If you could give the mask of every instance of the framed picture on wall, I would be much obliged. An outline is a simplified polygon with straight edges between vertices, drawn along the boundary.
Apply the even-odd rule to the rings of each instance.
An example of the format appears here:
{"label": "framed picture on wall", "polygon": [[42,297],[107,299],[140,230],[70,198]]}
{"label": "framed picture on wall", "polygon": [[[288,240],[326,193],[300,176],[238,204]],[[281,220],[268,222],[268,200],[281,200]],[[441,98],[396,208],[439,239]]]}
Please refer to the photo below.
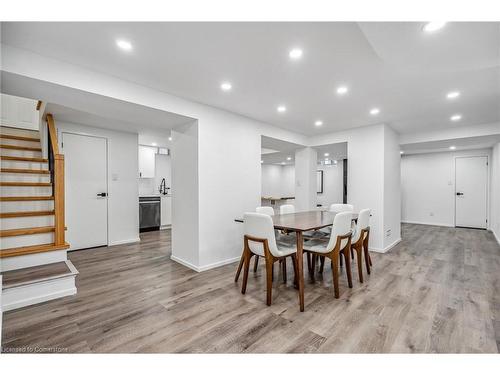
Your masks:
{"label": "framed picture on wall", "polygon": [[321,170],[317,170],[317,192],[318,194],[322,194],[323,192],[323,171]]}

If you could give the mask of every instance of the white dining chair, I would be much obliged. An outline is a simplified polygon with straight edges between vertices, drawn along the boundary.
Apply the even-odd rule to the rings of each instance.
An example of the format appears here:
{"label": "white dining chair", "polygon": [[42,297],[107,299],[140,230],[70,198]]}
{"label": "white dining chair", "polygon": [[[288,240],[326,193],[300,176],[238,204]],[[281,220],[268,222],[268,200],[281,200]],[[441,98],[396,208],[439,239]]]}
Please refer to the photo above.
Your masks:
{"label": "white dining chair", "polygon": [[357,258],[358,276],[360,283],[363,283],[362,264],[362,257],[364,252],[365,263],[368,275],[370,272],[371,261],[368,249],[369,236],[370,226],[369,228],[370,213],[370,209],[364,209],[359,212],[357,221],[352,238],[351,245],[351,249],[356,252]]}
{"label": "white dining chair", "polygon": [[241,292],[245,295],[251,256],[264,257],[266,264],[266,304],[271,306],[272,296],[273,264],[277,261],[282,260],[286,260],[286,257],[291,257],[294,268],[295,278],[297,282],[297,265],[296,252],[297,250],[295,246],[287,246],[277,243],[272,219],[269,215],[258,213],[244,213],[244,272]]}
{"label": "white dining chair", "polygon": [[285,204],[280,206],[280,215],[295,213],[295,206],[291,204]]}
{"label": "white dining chair", "polygon": [[335,298],[339,298],[339,287],[338,282],[339,276],[339,261],[340,255],[344,255],[346,266],[346,270],[349,288],[352,288],[352,278],[350,256],[352,230],[351,229],[352,212],[342,212],[335,215],[333,222],[333,228],[328,242],[321,240],[313,240],[307,243],[307,248],[304,248],[304,251],[312,255],[312,265],[309,266],[309,274],[314,279],[315,261],[316,257],[323,257],[331,259],[333,277],[334,291]]}

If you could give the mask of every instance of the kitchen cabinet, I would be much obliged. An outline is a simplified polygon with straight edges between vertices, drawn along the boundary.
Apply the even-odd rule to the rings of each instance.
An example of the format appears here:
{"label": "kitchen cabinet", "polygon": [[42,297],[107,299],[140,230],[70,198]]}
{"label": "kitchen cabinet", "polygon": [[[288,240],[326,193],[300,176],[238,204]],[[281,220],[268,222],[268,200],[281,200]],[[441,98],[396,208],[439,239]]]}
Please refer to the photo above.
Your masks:
{"label": "kitchen cabinet", "polygon": [[162,195],[161,198],[161,227],[167,227],[171,226],[172,222],[172,196],[168,195]]}
{"label": "kitchen cabinet", "polygon": [[155,158],[157,151],[157,147],[151,147],[147,146],[139,145],[139,155],[138,159],[139,169],[139,178],[155,178]]}

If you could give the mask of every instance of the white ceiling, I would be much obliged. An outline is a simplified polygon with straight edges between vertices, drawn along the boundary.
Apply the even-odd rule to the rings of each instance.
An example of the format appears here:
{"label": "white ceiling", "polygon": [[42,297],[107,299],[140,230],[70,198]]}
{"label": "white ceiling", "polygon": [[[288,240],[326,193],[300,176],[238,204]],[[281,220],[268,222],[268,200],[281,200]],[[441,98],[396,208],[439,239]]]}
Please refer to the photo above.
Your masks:
{"label": "white ceiling", "polygon": [[[315,135],[353,127],[385,122],[401,133],[405,133],[500,121],[500,23],[450,23],[437,33],[429,34],[422,32],[422,23],[345,23],[339,22],[305,23],[61,23],[26,22],[22,23],[2,23],[2,43],[25,49],[244,115],[308,135]],[[117,38],[129,39],[133,45],[132,52],[125,52],[114,46]],[[292,47],[301,47],[304,53],[302,59],[294,61],[289,60],[288,53]],[[444,97],[449,90],[460,90],[462,95],[451,103]],[[334,91],[339,84],[346,84],[351,91],[340,98]],[[227,79],[233,86],[232,92],[222,92],[218,86]],[[455,123],[448,120],[455,112],[463,115],[462,121]],[[288,109],[285,114],[278,114],[275,107],[284,103]],[[381,113],[375,117],[368,113],[371,107],[380,107]],[[317,129],[313,122],[319,118],[325,124]]]}
{"label": "white ceiling", "polygon": [[453,139],[425,142],[401,145],[401,149],[405,154],[411,154],[435,152],[447,152],[451,151],[449,147],[454,146],[456,151],[476,149],[490,148],[497,143],[500,142],[500,134],[496,135],[480,136],[473,137]]}

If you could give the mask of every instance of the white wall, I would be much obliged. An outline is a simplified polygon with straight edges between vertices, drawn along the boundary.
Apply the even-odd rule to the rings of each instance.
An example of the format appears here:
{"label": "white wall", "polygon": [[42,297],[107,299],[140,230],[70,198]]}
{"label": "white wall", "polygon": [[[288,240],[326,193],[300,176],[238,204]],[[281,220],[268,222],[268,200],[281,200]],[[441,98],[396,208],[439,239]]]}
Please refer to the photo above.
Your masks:
{"label": "white wall", "polygon": [[199,265],[199,194],[198,159],[198,123],[195,121],[179,128],[172,132],[172,189],[177,193],[173,196],[172,203],[172,221],[172,259],[177,261],[191,268],[197,269]]}
{"label": "white wall", "polygon": [[[58,132],[58,139],[61,144],[61,132],[70,132],[80,134],[84,134],[107,138],[108,144],[108,245],[139,241],[138,194],[138,134],[115,131],[59,121],[55,118],[56,125]],[[64,154],[64,147],[60,151]]]}
{"label": "white wall", "polygon": [[399,137],[397,133],[390,127],[384,127],[384,249],[390,248],[401,240],[401,168],[400,164],[401,158],[400,154]]}
{"label": "white wall", "polygon": [[403,155],[401,159],[401,192],[402,212],[401,216],[403,222],[429,224],[447,226],[455,226],[455,156],[488,156],[491,161],[491,150],[487,149],[462,151],[407,155]]}
{"label": "white wall", "polygon": [[321,205],[326,208],[335,203],[343,203],[343,164],[340,160],[336,165],[332,165],[318,166],[316,170],[323,170],[323,194],[317,194],[317,203]]}
{"label": "white wall", "polygon": [[297,211],[304,211],[316,209],[317,183],[316,175],[317,165],[317,150],[311,147],[306,147],[295,151],[295,206]]}
{"label": "white wall", "polygon": [[266,164],[261,166],[262,174],[261,195],[264,197],[293,197],[295,194],[295,167],[292,165],[284,165],[286,166],[278,165]]}
{"label": "white wall", "polygon": [[491,171],[491,179],[490,210],[490,228],[496,236],[498,242],[500,243],[500,143],[497,143],[493,148],[492,152],[490,165]]}

